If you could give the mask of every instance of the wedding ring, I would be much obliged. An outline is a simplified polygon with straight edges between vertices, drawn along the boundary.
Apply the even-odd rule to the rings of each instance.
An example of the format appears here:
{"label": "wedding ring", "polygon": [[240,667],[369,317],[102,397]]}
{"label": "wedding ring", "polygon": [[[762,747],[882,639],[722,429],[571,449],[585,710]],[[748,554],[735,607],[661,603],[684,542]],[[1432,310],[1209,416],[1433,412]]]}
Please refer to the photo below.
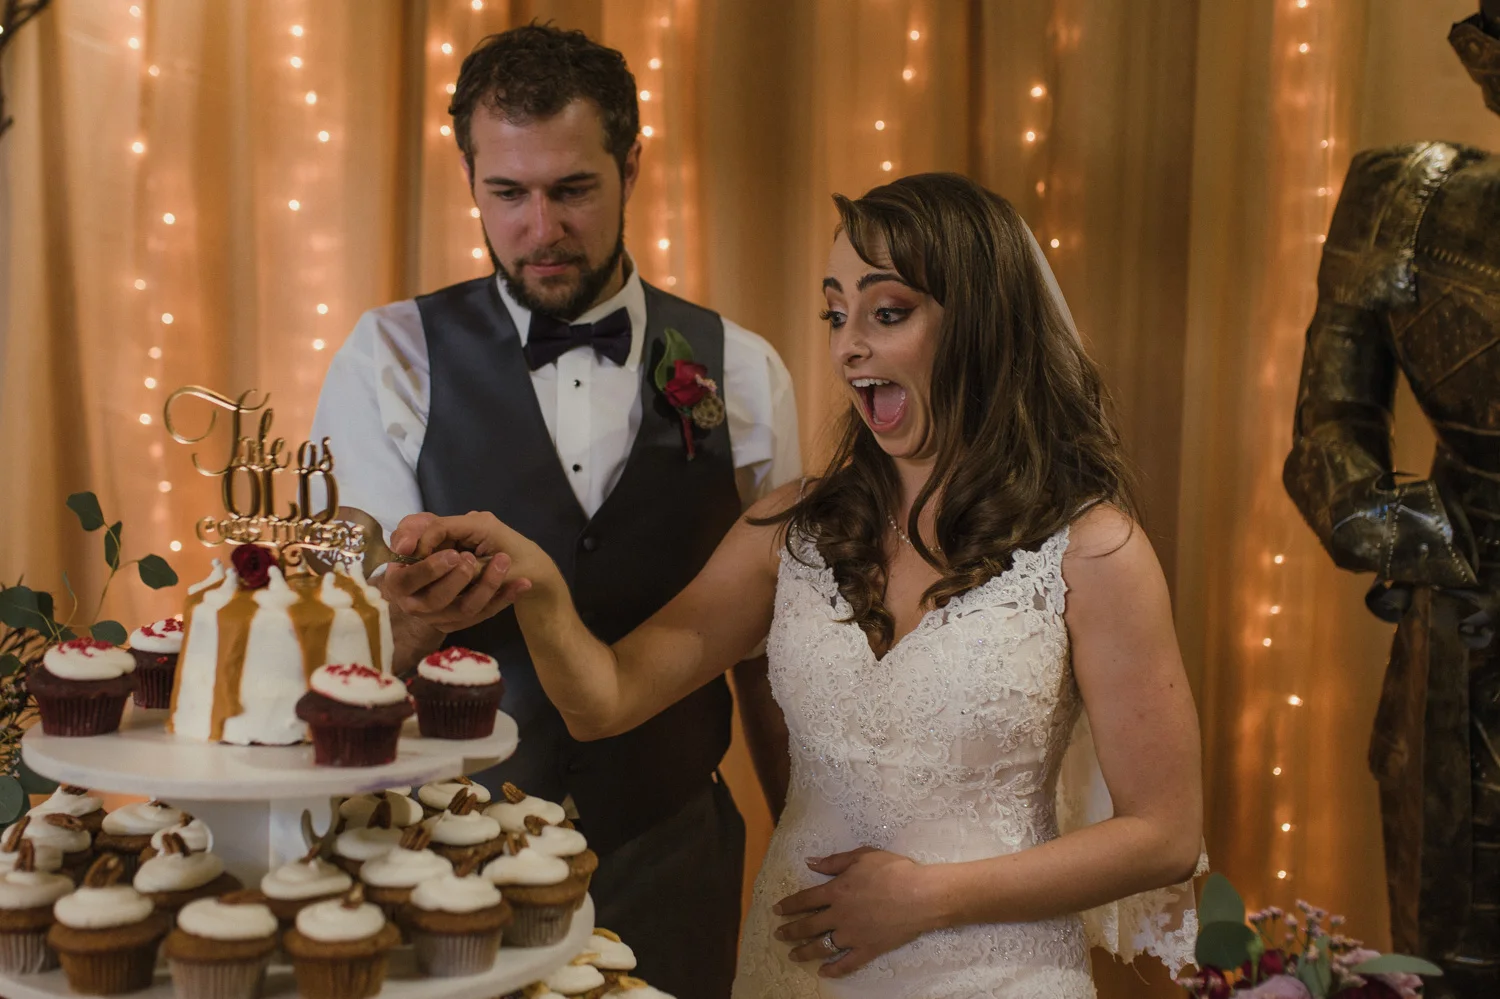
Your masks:
{"label": "wedding ring", "polygon": [[841,949],[836,943],[834,939],[834,931],[831,930],[824,933],[821,938],[823,950],[830,956],[834,956],[842,953]]}

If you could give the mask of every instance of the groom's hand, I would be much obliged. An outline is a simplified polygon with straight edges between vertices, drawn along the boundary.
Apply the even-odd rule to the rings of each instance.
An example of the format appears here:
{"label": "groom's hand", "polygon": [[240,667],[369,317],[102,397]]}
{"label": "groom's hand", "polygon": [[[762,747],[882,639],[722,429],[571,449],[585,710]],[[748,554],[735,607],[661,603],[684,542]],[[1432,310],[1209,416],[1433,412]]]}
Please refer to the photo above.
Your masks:
{"label": "groom's hand", "polygon": [[[422,561],[411,565],[388,562],[381,587],[384,597],[402,614],[441,636],[474,626],[507,608],[523,588],[523,582],[507,580],[512,560],[504,553],[497,554],[484,566],[472,551],[461,551],[449,546],[430,551]],[[391,547],[397,554],[410,555],[440,531],[441,519],[429,512],[405,517],[392,535]]]}

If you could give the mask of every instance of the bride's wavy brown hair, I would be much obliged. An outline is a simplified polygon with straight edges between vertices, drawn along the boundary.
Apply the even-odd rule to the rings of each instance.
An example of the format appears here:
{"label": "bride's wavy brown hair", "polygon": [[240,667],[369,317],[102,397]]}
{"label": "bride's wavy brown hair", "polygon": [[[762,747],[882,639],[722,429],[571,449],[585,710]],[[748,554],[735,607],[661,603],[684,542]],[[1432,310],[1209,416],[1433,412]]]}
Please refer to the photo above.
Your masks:
{"label": "bride's wavy brown hair", "polygon": [[[940,607],[1009,568],[1018,549],[1035,550],[1094,500],[1108,501],[1135,519],[1132,478],[1119,435],[1113,426],[1101,374],[1053,300],[1022,220],[1008,201],[958,174],[935,173],[909,176],[874,189],[855,201],[835,195],[842,232],[865,263],[894,271],[943,307],[931,384],[932,421],[920,452],[935,456],[933,473],[914,501],[905,528],[920,556],[943,574],[924,594],[924,602]],[[787,551],[797,557],[790,537],[797,532],[814,540],[852,610],[852,618],[879,646],[889,646],[894,636],[894,619],[885,606],[887,517],[899,510],[900,486],[894,465],[852,404],[842,417],[838,446],[820,478],[810,481],[798,502],[765,522],[787,524]],[[942,554],[927,549],[917,530],[919,516],[928,503],[936,504],[936,538]]]}

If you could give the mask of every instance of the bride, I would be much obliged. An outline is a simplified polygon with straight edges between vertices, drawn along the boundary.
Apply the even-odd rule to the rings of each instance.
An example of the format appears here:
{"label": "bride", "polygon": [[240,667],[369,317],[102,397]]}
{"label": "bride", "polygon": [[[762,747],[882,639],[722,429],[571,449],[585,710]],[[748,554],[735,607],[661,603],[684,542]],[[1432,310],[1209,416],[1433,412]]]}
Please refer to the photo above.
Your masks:
{"label": "bride", "polygon": [[393,535],[393,550],[416,555],[454,546],[508,560],[507,587],[542,683],[576,737],[601,738],[633,728],[745,657],[768,634],[772,686],[791,733],[792,789],[757,883],[740,950],[736,999],[1003,997],[1093,997],[1088,945],[1107,946],[1127,958],[1148,950],[1176,968],[1190,960],[1196,924],[1189,878],[1200,868],[1201,800],[1198,722],[1176,645],[1166,585],[1150,544],[1134,519],[1121,443],[1103,408],[1101,383],[1035,240],[1008,202],[959,176],[932,173],[902,179],[837,204],[841,218],[823,282],[830,358],[850,402],[837,452],[821,476],[767,496],[730,531],[699,576],[660,612],[611,648],[594,639],[573,610],[566,583],[541,549],[488,514],[408,517]]}

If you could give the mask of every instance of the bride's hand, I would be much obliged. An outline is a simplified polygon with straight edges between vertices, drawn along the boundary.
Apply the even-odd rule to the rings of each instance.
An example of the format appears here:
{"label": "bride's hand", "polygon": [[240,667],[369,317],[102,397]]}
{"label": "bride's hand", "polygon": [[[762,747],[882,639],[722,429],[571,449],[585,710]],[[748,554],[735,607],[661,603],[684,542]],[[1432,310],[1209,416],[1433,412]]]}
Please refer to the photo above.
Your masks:
{"label": "bride's hand", "polygon": [[[836,978],[848,975],[882,954],[887,953],[942,925],[936,881],[930,868],[893,853],[865,847],[856,850],[808,861],[810,870],[833,877],[829,882],[784,898],[773,910],[780,916],[801,916],[776,930],[777,939],[796,943],[789,955],[793,961],[825,961],[819,975]],[[825,941],[831,932],[838,959]]]}

